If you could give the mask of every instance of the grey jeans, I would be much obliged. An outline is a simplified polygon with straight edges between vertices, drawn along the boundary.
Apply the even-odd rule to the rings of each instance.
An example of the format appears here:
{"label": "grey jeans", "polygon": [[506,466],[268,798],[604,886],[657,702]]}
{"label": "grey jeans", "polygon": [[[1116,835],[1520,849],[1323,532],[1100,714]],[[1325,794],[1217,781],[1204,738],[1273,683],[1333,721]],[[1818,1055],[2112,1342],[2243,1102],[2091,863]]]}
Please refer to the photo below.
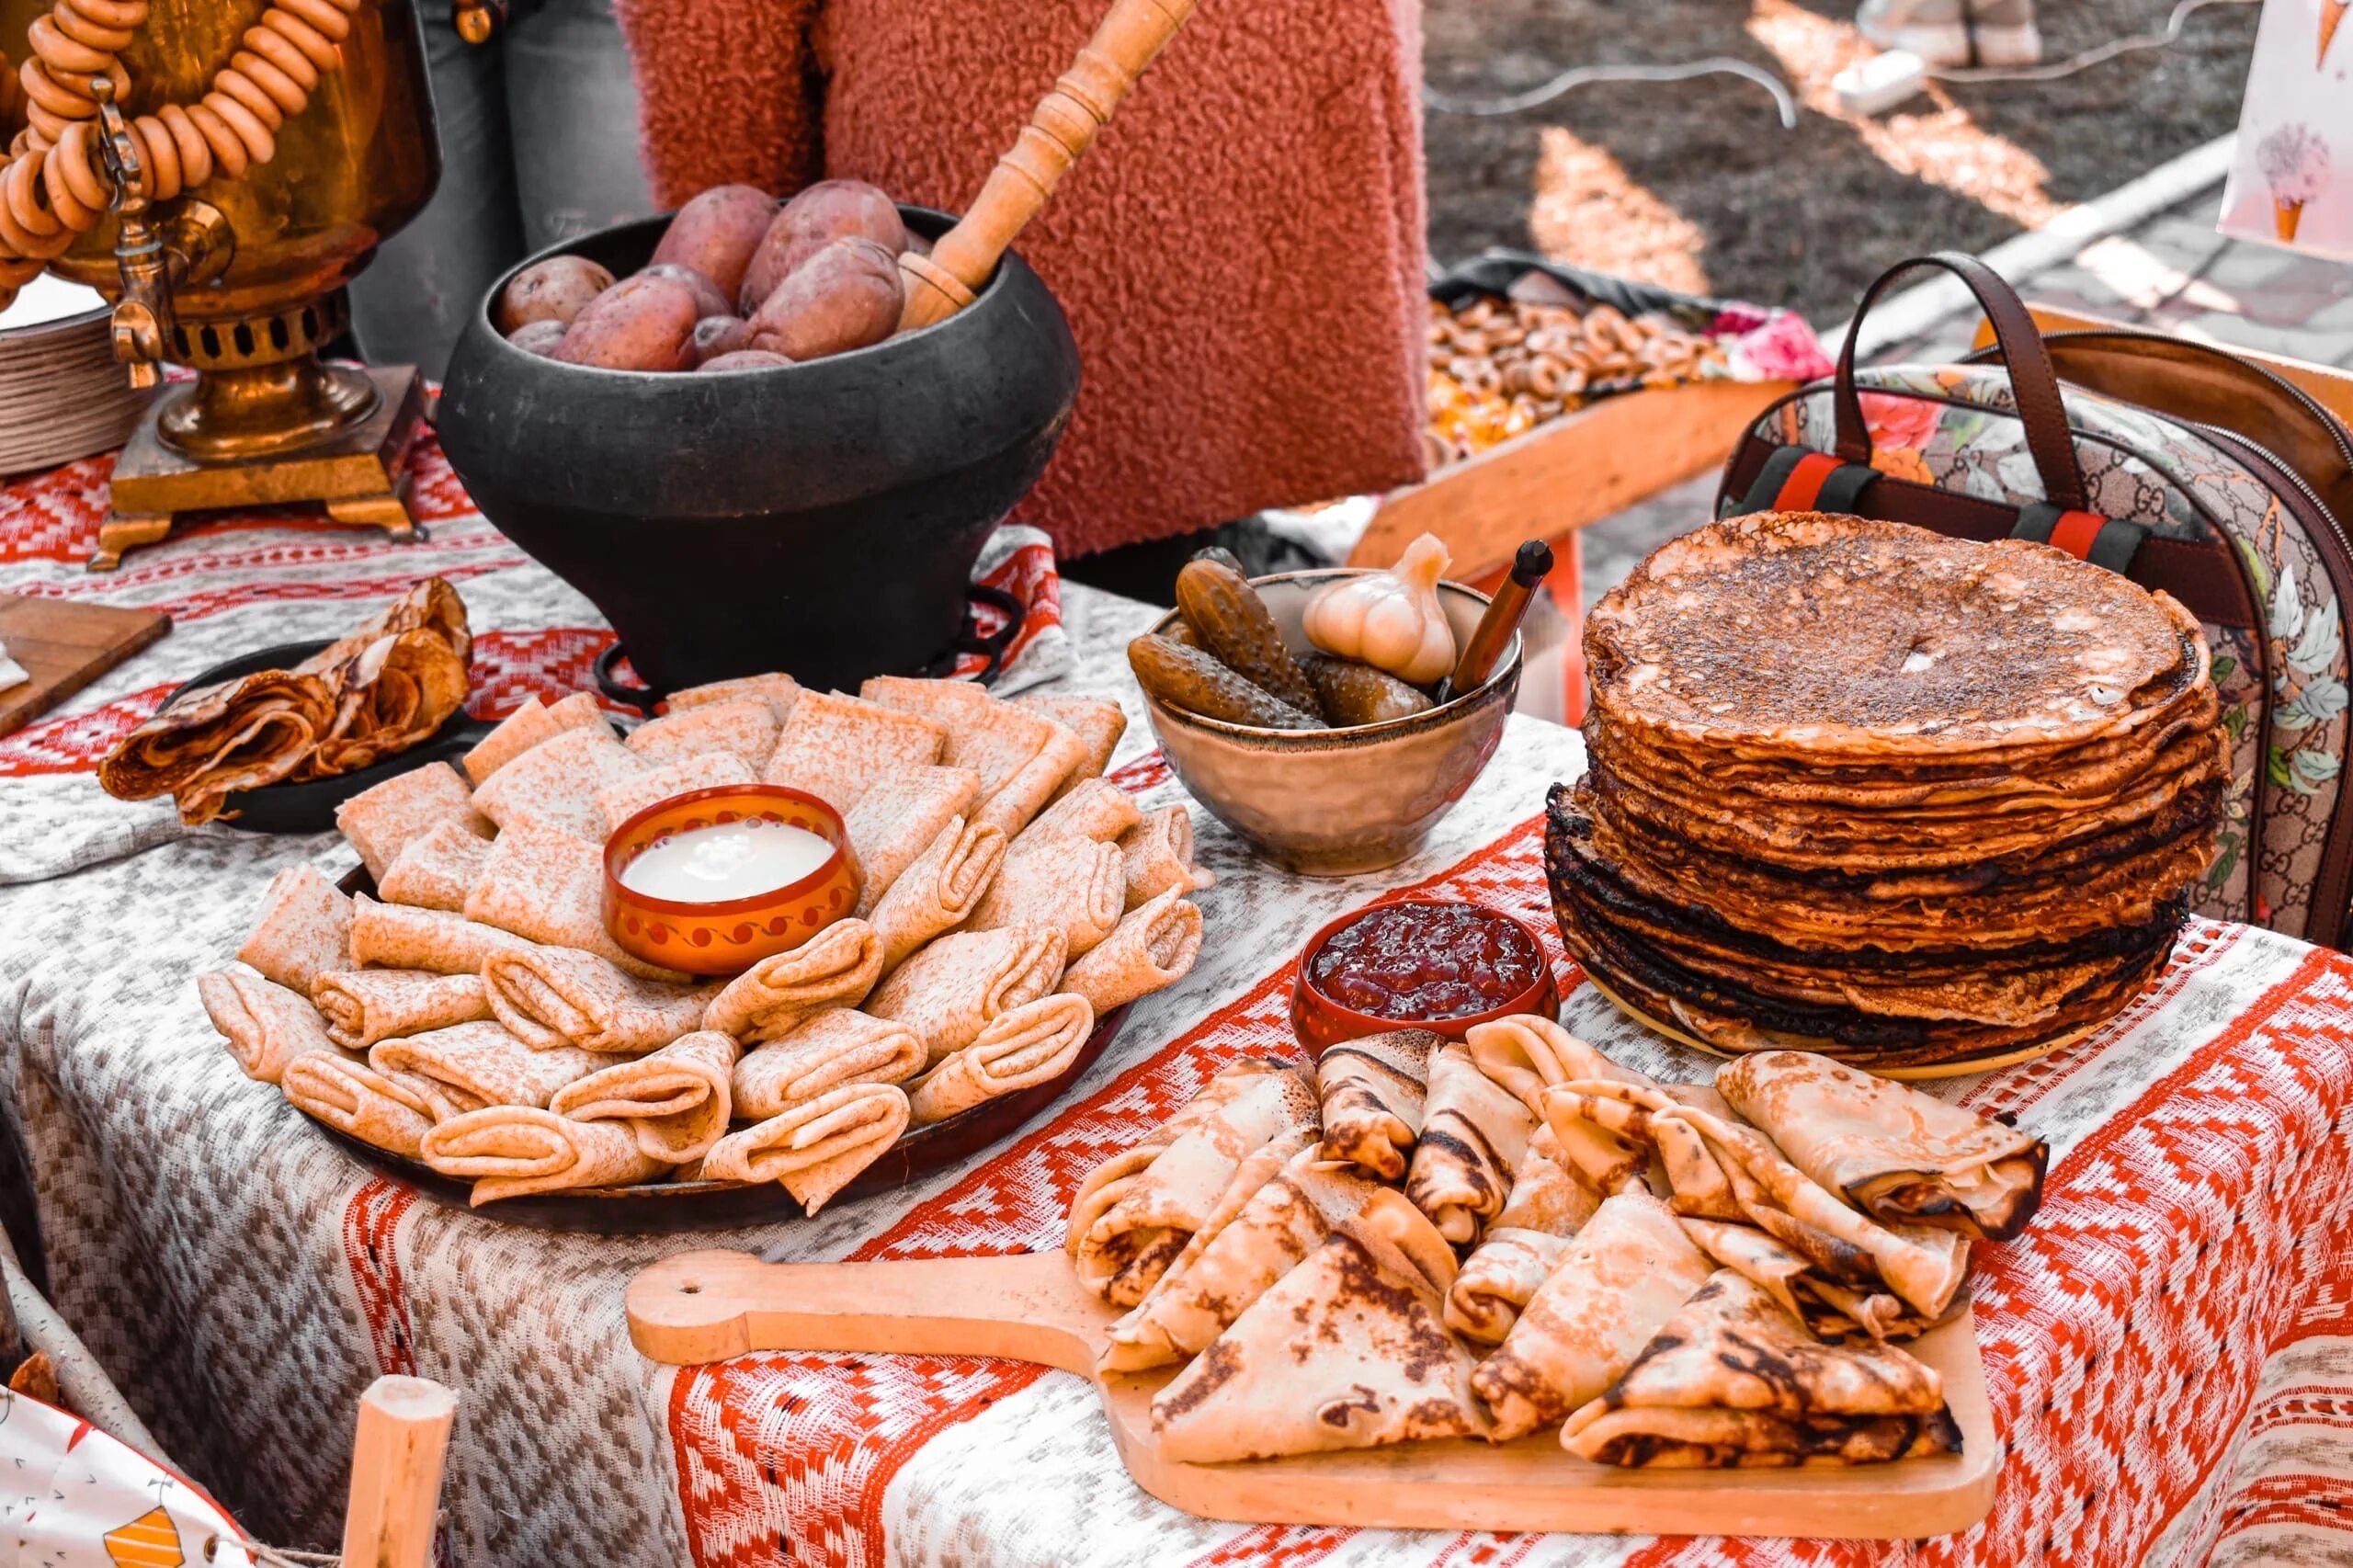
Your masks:
{"label": "grey jeans", "polygon": [[387,242],[350,290],[354,336],[369,362],[415,364],[438,380],[465,318],[495,278],[522,256],[564,238],[655,210],[639,153],[637,96],[629,57],[609,0],[547,0],[534,11],[518,5],[514,20],[485,46],[467,45],[452,29],[448,0],[419,0],[444,164],[438,187],[422,214]]}

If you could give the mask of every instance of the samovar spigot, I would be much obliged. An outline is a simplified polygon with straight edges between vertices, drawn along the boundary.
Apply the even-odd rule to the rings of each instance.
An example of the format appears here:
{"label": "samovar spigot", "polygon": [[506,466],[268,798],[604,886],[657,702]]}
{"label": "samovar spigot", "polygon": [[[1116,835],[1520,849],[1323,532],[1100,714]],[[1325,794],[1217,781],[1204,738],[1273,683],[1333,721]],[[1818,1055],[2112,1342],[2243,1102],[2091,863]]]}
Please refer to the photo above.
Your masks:
{"label": "samovar spigot", "polygon": [[115,191],[112,206],[119,222],[115,253],[122,290],[110,317],[116,357],[127,364],[132,386],[143,389],[158,385],[170,326],[170,282],[165,249],[157,228],[148,216],[150,202],[147,176],[133,136],[115,99],[112,81],[94,75],[90,88],[100,119],[100,154]]}

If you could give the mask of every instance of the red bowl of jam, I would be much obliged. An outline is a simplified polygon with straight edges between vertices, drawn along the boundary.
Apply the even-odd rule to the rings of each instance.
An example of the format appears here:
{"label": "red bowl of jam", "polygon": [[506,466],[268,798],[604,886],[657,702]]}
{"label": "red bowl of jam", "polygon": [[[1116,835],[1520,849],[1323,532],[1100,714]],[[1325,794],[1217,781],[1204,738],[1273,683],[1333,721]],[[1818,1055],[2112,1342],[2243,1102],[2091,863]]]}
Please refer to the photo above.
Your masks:
{"label": "red bowl of jam", "polygon": [[1321,928],[1304,949],[1292,991],[1291,1017],[1299,1040],[1317,1053],[1333,1043],[1407,1028],[1422,1028],[1458,1040],[1474,1025],[1521,1013],[1556,1014],[1560,1001],[1556,983],[1535,929],[1515,917],[1480,904],[1456,901],[1409,901],[1379,904],[1342,916]]}

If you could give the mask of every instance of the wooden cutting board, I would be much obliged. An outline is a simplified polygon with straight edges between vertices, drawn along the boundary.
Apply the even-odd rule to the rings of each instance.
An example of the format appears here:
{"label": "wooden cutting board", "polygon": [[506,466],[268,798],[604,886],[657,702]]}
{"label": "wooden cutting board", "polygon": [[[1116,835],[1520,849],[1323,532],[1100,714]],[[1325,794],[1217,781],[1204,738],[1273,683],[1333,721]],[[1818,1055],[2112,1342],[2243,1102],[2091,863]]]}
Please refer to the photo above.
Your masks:
{"label": "wooden cutting board", "polygon": [[1176,1371],[1097,1375],[1094,1364],[1116,1313],[1083,1289],[1062,1254],[834,1264],[766,1264],[741,1251],[702,1251],[672,1257],[640,1273],[626,1293],[632,1341],[654,1360],[687,1366],[768,1349],[983,1355],[1029,1360],[1088,1377],[1097,1384],[1120,1458],[1138,1484],[1161,1500],[1197,1515],[1234,1521],[1385,1528],[1916,1539],[1968,1528],[1989,1512],[2001,1460],[1970,1314],[1906,1346],[1938,1371],[1965,1442],[1962,1454],[1881,1465],[1738,1471],[1628,1471],[1571,1458],[1550,1431],[1500,1446],[1449,1440],[1246,1463],[1199,1466],[1160,1460],[1150,1423],[1150,1399]]}
{"label": "wooden cutting board", "polygon": [[10,594],[0,594],[0,643],[33,679],[0,694],[0,736],[15,731],[162,637],[172,626],[168,616],[159,611],[90,605]]}

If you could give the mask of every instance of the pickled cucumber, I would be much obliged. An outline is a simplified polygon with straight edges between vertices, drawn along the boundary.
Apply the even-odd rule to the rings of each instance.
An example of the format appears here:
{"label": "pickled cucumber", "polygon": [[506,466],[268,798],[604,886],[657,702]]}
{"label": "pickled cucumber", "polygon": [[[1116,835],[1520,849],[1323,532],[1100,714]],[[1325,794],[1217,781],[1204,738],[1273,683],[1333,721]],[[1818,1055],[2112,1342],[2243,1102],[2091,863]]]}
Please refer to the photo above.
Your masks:
{"label": "pickled cucumber", "polygon": [[1423,691],[1367,664],[1316,653],[1300,661],[1322,702],[1324,713],[1335,725],[1346,727],[1378,723],[1427,710],[1434,704]]}
{"label": "pickled cucumber", "polygon": [[1180,571],[1175,586],[1178,608],[1211,653],[1234,672],[1294,709],[1321,720],[1322,702],[1283,640],[1267,606],[1241,574],[1215,561],[1196,557]]}
{"label": "pickled cucumber", "polygon": [[1321,718],[1290,706],[1246,679],[1207,653],[1184,646],[1158,634],[1144,634],[1129,644],[1130,665],[1144,691],[1162,701],[1206,717],[1238,724],[1283,730],[1313,730],[1326,727]]}

